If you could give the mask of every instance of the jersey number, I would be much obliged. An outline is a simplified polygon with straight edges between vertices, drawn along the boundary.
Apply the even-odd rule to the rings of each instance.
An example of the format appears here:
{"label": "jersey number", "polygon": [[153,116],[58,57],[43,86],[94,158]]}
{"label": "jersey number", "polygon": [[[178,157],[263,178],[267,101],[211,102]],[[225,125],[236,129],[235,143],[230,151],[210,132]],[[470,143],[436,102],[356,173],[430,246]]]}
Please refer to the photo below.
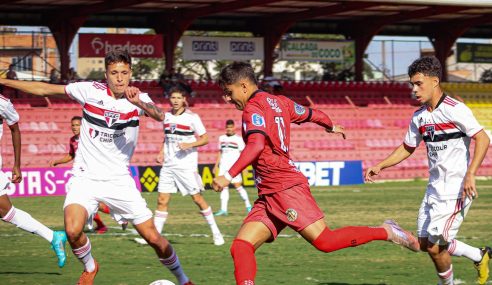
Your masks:
{"label": "jersey number", "polygon": [[280,144],[281,149],[285,152],[288,152],[288,148],[285,144],[285,138],[286,140],[285,133],[285,124],[283,118],[284,117],[275,117],[275,123],[277,124],[279,140],[281,145]]}

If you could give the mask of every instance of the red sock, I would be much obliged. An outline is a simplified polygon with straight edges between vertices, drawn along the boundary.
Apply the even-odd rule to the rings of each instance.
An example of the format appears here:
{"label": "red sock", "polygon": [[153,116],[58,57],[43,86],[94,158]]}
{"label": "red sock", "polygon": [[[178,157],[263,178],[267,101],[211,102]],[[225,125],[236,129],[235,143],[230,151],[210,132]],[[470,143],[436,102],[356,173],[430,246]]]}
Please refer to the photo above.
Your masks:
{"label": "red sock", "polygon": [[100,207],[99,210],[100,211],[107,214],[110,214],[110,208],[106,205],[104,203],[104,206]]}
{"label": "red sock", "polygon": [[358,227],[350,226],[337,229],[332,232],[327,226],[325,229],[311,244],[319,250],[325,252],[330,252],[349,247],[353,247],[361,245],[374,240],[387,240],[388,235],[385,229],[380,227]]}
{"label": "red sock", "polygon": [[101,228],[106,226],[105,225],[99,215],[99,214],[96,213],[96,214],[93,219],[96,223],[97,224],[97,228]]}
{"label": "red sock", "polygon": [[235,239],[232,244],[230,251],[233,258],[235,270],[234,272],[237,285],[254,285],[254,281],[256,273],[256,268],[255,251],[254,246],[250,243],[244,240],[239,239]]}

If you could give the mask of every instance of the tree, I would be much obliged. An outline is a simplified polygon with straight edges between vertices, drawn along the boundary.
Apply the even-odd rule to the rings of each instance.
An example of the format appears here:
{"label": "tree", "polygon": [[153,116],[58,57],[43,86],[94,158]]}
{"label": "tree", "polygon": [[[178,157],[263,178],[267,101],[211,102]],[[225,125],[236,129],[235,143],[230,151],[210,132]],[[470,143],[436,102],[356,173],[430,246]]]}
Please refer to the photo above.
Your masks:
{"label": "tree", "polygon": [[89,80],[101,80],[105,79],[105,72],[101,70],[91,70],[89,74],[88,74],[86,79]]}

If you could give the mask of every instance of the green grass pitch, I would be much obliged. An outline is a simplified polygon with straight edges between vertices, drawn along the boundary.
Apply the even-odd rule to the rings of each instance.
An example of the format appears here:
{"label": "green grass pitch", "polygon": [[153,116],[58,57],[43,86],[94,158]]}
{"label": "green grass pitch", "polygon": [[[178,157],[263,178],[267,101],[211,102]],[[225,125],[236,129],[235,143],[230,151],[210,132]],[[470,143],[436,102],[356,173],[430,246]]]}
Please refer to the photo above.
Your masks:
{"label": "green grass pitch", "polygon": [[[355,248],[350,248],[327,254],[318,251],[288,228],[274,243],[265,245],[256,252],[258,271],[256,280],[258,285],[284,284],[329,285],[362,284],[378,285],[387,284],[437,284],[434,266],[425,253],[413,253],[390,243],[378,241]],[[168,222],[163,230],[176,249],[184,269],[195,284],[204,285],[234,284],[233,266],[229,248],[245,214],[245,207],[234,189],[230,189],[229,216],[216,218],[220,228],[225,235],[226,244],[219,247],[213,245],[208,226],[189,197],[173,196],[170,206]],[[415,231],[417,212],[425,190],[425,182],[411,181],[352,186],[315,188],[313,194],[326,215],[325,220],[331,229],[349,225],[378,225],[388,218],[396,219],[404,228]],[[70,251],[66,266],[60,270],[56,264],[56,259],[47,242],[41,238],[22,231],[7,223],[0,223],[0,284],[75,284],[83,267]],[[151,247],[136,244],[133,240],[136,236],[131,226],[125,233],[107,215],[101,214],[110,229],[105,235],[90,234],[93,255],[101,265],[95,284],[146,285],[157,279],[168,279],[175,282],[175,278],[159,263]],[[492,222],[492,181],[478,181],[479,198],[475,200],[459,233],[458,239],[475,246],[492,245],[491,230]],[[63,229],[62,207],[64,197],[46,198],[17,198],[12,200],[16,207],[27,211],[34,217],[52,228]],[[474,284],[475,272],[472,262],[463,258],[453,258],[455,278],[467,284]],[[215,211],[219,208],[219,194],[207,190],[204,195]],[[143,193],[152,211],[156,205],[156,193]],[[247,190],[252,198],[257,197],[253,188]]]}

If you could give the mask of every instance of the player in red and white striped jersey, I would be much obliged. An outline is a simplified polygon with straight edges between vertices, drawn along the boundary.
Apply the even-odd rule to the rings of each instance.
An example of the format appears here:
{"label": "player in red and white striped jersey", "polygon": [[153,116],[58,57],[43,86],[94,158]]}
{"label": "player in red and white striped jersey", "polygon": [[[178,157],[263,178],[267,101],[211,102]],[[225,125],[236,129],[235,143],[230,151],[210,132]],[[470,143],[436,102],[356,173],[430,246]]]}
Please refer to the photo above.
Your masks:
{"label": "player in red and white striped jersey", "polygon": [[163,163],[160,173],[158,189],[159,194],[157,207],[155,214],[154,222],[159,232],[161,232],[168,217],[168,205],[172,194],[179,192],[184,196],[189,194],[200,210],[201,214],[208,224],[212,232],[213,240],[214,244],[219,246],[224,244],[224,240],[216,222],[211,208],[201,193],[204,189],[198,170],[198,154],[197,147],[208,144],[208,135],[204,126],[198,114],[192,112],[186,108],[186,91],[176,87],[169,91],[172,109],[165,113],[164,126],[164,142],[160,152],[157,157],[157,162]]}
{"label": "player in red and white striped jersey", "polygon": [[327,132],[341,135],[345,138],[344,128],[338,125],[334,125],[329,117],[321,111],[301,106],[284,96],[273,95],[258,89],[254,71],[251,65],[247,63],[235,62],[225,67],[220,74],[220,83],[224,91],[224,97],[229,102],[235,104],[236,108],[243,111],[243,136],[246,146],[237,161],[224,175],[215,178],[213,184],[214,190],[220,191],[247,166],[252,164],[255,171],[255,178],[259,196],[251,211],[245,219],[231,247],[231,253],[234,260],[236,284],[241,285],[254,285],[256,270],[255,250],[265,243],[273,241],[281,231],[288,225],[320,251],[330,252],[349,247],[358,246],[374,240],[388,240],[416,250],[417,239],[392,221],[385,221],[381,227],[345,227],[334,230],[328,228],[324,220],[324,214],[312,196],[307,179],[295,166],[289,155],[290,139],[290,124],[312,122],[324,128]]}
{"label": "player in red and white striped jersey", "polygon": [[[235,125],[233,120],[230,119],[226,121],[226,134],[219,136],[219,152],[213,171],[217,176],[224,175],[237,160],[239,157],[245,146],[244,142],[241,136],[235,133]],[[246,210],[249,214],[252,208],[246,191],[242,185],[242,180],[241,173],[231,180],[231,182],[237,191],[239,195],[245,204]],[[228,214],[229,188],[228,186],[223,188],[220,194],[221,205],[221,209],[213,215],[219,216]]]}
{"label": "player in red and white striped jersey", "polygon": [[129,163],[137,142],[139,126],[139,116],[146,115],[160,122],[165,118],[161,110],[155,106],[149,96],[133,87],[128,87],[131,77],[131,58],[125,50],[109,51],[105,58],[106,76],[107,83],[89,82],[72,83],[66,86],[35,82],[27,82],[12,80],[0,80],[1,84],[29,93],[42,96],[65,94],[83,106],[83,116],[78,147],[73,165],[72,176],[66,186],[68,190],[64,205],[65,229],[74,254],[85,266],[78,284],[93,284],[99,268],[91,253],[91,244],[88,237],[82,232],[89,214],[94,212],[100,201],[108,205],[115,220],[120,221],[126,220],[132,222],[137,231],[154,249],[161,263],[167,267],[176,277],[180,284],[192,284],[184,273],[174,250],[167,240],[158,233],[153,222],[152,215],[136,186],[129,169]]}
{"label": "player in red and white striped jersey", "polygon": [[[424,105],[414,113],[403,143],[391,154],[376,166],[368,168],[365,175],[366,180],[371,181],[373,176],[377,175],[384,169],[397,164],[409,157],[423,140],[427,150],[430,175],[426,193],[422,202],[417,221],[419,239],[421,250],[428,252],[436,267],[441,284],[453,284],[453,269],[450,255],[457,256],[464,256],[474,261],[478,274],[478,284],[485,284],[489,275],[488,265],[491,253],[490,247],[480,249],[466,244],[455,239],[459,229],[474,198],[478,197],[475,181],[475,175],[485,156],[490,142],[489,138],[466,105],[444,94],[440,87],[441,72],[441,65],[436,57],[423,57],[413,62],[408,71],[415,96]],[[475,140],[475,149],[473,157],[470,163],[469,147],[471,139]]]}

